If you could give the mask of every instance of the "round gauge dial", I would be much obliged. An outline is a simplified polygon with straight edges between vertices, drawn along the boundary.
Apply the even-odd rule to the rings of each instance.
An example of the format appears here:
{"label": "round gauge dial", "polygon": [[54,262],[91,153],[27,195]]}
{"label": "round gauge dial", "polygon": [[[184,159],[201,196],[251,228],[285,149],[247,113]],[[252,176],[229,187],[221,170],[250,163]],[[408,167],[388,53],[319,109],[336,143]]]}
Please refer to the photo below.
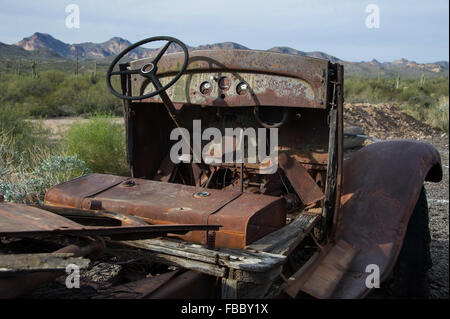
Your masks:
{"label": "round gauge dial", "polygon": [[202,82],[199,89],[202,94],[206,95],[210,93],[211,93],[212,87],[211,83],[207,81],[203,81],[205,82]]}
{"label": "round gauge dial", "polygon": [[229,89],[231,85],[231,80],[227,77],[221,77],[218,82],[218,85],[221,90],[225,90],[224,91]]}
{"label": "round gauge dial", "polygon": [[237,85],[236,90],[237,94],[242,95],[243,95],[247,94],[249,87],[249,85],[245,82],[241,82]]}

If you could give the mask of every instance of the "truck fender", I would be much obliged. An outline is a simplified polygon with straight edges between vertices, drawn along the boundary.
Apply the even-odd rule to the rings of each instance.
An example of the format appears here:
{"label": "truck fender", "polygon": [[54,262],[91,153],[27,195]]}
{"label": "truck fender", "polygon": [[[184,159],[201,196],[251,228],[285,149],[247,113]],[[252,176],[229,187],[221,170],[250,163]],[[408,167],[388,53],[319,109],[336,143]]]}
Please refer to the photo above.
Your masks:
{"label": "truck fender", "polygon": [[311,294],[305,287],[314,287],[312,295],[318,298],[361,298],[367,295],[374,286],[368,278],[374,268],[378,268],[379,282],[385,280],[392,271],[402,246],[408,223],[419,197],[424,181],[439,182],[442,178],[442,170],[440,156],[435,147],[427,142],[407,140],[392,140],[372,144],[354,153],[343,165],[343,179],[340,208],[334,219],[334,228],[329,242],[315,260],[307,266],[310,270],[300,269],[298,278],[284,290],[291,296],[299,289]]}
{"label": "truck fender", "polygon": [[368,265],[375,265],[379,267],[380,280],[383,281],[392,271],[402,246],[409,219],[418,200],[424,181],[440,182],[442,178],[442,171],[440,155],[434,146],[426,142],[407,140],[392,140],[369,145],[357,152],[350,158],[344,162],[343,173],[343,185],[340,210],[336,218],[334,243],[341,239],[353,246],[359,251],[351,263],[332,296],[336,298],[355,298],[364,296],[371,290],[365,286],[368,274],[366,270]]}

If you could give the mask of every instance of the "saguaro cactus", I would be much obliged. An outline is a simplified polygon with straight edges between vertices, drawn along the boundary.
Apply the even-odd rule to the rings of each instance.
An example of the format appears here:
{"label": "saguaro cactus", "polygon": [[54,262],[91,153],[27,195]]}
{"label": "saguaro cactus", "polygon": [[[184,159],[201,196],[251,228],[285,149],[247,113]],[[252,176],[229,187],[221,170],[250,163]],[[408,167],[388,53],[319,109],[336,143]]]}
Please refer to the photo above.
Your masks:
{"label": "saguaro cactus", "polygon": [[32,78],[37,78],[36,66],[37,64],[35,60],[34,59],[31,65],[32,73],[32,75],[31,73]]}
{"label": "saguaro cactus", "polygon": [[422,87],[426,84],[425,83],[426,78],[424,72],[422,72],[419,83],[419,86]]}
{"label": "saguaro cactus", "polygon": [[97,82],[96,78],[97,68],[97,62],[94,62],[94,70],[91,74],[91,83],[95,84]]}

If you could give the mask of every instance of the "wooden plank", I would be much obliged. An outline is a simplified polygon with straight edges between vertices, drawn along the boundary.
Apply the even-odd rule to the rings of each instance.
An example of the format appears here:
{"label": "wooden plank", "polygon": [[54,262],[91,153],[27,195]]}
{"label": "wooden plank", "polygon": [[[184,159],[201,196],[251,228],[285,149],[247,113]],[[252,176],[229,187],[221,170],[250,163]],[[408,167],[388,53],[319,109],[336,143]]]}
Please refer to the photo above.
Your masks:
{"label": "wooden plank", "polygon": [[319,220],[321,216],[317,215],[301,214],[293,221],[288,225],[264,237],[248,246],[247,249],[248,249],[287,256],[309,233],[314,226],[315,222]]}
{"label": "wooden plank", "polygon": [[[263,274],[251,272],[230,272],[227,278],[226,284],[233,286],[231,279],[232,280],[236,281],[235,286],[236,284],[235,292],[236,298],[250,299],[261,298],[265,298],[274,282],[275,279],[279,276],[283,269],[283,265],[280,265]],[[231,293],[229,292],[228,298],[233,298]],[[227,289],[231,289],[230,287]],[[223,287],[222,292],[223,294]]]}
{"label": "wooden plank", "polygon": [[182,256],[176,256],[164,253],[159,253],[149,249],[146,244],[141,241],[114,241],[108,240],[108,246],[121,249],[126,249],[134,251],[140,256],[151,261],[188,269],[195,270],[202,273],[218,277],[224,277],[228,272],[226,267],[209,263],[209,260],[205,260],[208,262],[200,261],[201,257],[196,260],[188,259]]}
{"label": "wooden plank", "polygon": [[338,135],[338,110],[334,108],[329,112],[330,122],[328,154],[327,175],[325,189],[325,198],[324,202],[327,202],[331,205],[324,205],[322,215],[319,240],[324,239],[332,224],[332,220],[336,206],[336,196],[338,176],[337,178],[338,170],[338,146],[339,142]]}
{"label": "wooden plank", "polygon": [[204,245],[184,242],[178,239],[149,239],[147,240],[125,241],[109,241],[113,244],[139,249],[139,254],[143,254],[154,261],[177,266],[187,269],[194,270],[206,274],[222,278],[222,290],[223,298],[260,298],[266,294],[273,281],[281,272],[286,256],[264,252],[260,252],[223,248],[218,248],[214,250],[207,249]]}
{"label": "wooden plank", "polygon": [[0,276],[8,276],[16,274],[49,271],[65,271],[67,266],[71,264],[75,264],[82,269],[87,268],[89,264],[90,260],[80,257],[72,257],[75,255],[71,253],[40,253],[38,254],[16,254],[0,255]]}
{"label": "wooden plank", "polygon": [[281,255],[274,254],[263,252],[255,252],[244,250],[221,248],[214,250],[210,250],[201,245],[173,240],[155,239],[150,239],[146,240],[124,241],[126,245],[151,251],[160,255],[165,255],[169,256],[180,257],[190,261],[196,261],[213,265],[246,271],[259,272],[266,272],[275,267],[284,263],[286,257]]}
{"label": "wooden plank", "polygon": [[153,253],[149,251],[144,252],[153,260],[157,262],[187,269],[193,270],[209,275],[217,277],[224,277],[227,275],[228,271],[226,267],[224,267],[207,263],[201,262],[194,260],[190,260],[182,257],[178,257],[164,254]]}
{"label": "wooden plank", "polygon": [[223,278],[222,277],[221,290],[221,299],[237,299],[238,297],[238,281],[233,279]]}

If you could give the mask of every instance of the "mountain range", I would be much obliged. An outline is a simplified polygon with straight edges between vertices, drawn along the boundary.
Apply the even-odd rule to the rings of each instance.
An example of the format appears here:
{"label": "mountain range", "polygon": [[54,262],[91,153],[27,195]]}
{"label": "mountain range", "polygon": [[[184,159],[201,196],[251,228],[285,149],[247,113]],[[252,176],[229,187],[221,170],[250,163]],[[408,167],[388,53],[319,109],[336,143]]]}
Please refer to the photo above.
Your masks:
{"label": "mountain range", "polygon": [[[18,42],[11,45],[5,44],[0,42],[0,58],[32,60],[53,60],[58,61],[79,59],[81,61],[94,60],[106,62],[111,60],[117,54],[133,43],[120,37],[114,37],[105,42],[99,43],[88,42],[76,44],[69,44],[55,38],[48,34],[35,32],[32,36],[23,39]],[[269,51],[306,56],[330,60],[332,62],[338,62],[344,65],[345,69],[346,75],[363,76],[405,76],[414,77],[419,76],[423,73],[430,76],[448,76],[449,70],[449,65],[448,61],[440,61],[433,63],[417,63],[413,61],[409,61],[403,58],[390,62],[380,62],[375,59],[367,62],[356,62],[344,61],[334,56],[320,51],[306,52],[287,47],[280,46],[267,49]],[[189,50],[220,49],[240,49],[245,50],[249,48],[234,42],[220,42],[222,43],[209,44],[192,47],[188,46]],[[128,56],[133,59],[149,57],[156,49],[149,49],[141,47],[132,51]],[[176,51],[176,46],[170,47],[168,52]]]}

